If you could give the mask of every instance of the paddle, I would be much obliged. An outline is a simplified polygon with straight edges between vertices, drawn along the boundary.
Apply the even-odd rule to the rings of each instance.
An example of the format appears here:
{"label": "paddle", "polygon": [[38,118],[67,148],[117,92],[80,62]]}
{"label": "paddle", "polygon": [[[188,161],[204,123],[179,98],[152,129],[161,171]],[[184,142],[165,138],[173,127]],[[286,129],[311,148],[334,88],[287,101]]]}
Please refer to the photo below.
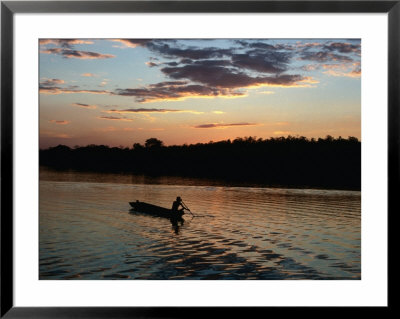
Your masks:
{"label": "paddle", "polygon": [[182,204],[184,209],[188,210],[193,216],[195,216],[183,201],[181,201]]}

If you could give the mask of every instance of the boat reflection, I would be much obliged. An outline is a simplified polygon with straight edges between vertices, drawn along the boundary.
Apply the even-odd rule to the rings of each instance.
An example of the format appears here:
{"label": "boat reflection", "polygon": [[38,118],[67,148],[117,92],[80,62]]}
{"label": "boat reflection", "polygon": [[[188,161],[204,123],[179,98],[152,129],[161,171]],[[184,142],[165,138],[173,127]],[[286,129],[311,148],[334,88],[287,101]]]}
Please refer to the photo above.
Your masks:
{"label": "boat reflection", "polygon": [[184,222],[184,219],[181,217],[177,217],[179,218],[170,218],[170,223],[171,221],[172,228],[177,236],[180,232],[180,228],[183,226]]}
{"label": "boat reflection", "polygon": [[159,216],[153,216],[146,213],[135,211],[137,210],[131,209],[129,211],[130,214],[135,215],[144,216],[157,219],[168,219],[170,222],[173,230],[176,235],[180,234],[180,230],[181,228],[184,224],[185,220],[181,217],[173,217],[171,218],[167,217],[167,218]]}

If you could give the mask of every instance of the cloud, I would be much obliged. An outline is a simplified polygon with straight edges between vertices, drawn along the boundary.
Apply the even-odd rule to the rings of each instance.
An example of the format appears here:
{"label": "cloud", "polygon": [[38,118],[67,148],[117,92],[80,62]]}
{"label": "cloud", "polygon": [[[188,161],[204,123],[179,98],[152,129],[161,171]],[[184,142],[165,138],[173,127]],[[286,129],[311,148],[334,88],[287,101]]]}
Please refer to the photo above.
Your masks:
{"label": "cloud", "polygon": [[65,83],[65,81],[60,79],[46,79],[41,82],[40,83],[41,86],[47,86],[47,87]]}
{"label": "cloud", "polygon": [[243,72],[226,67],[223,65],[218,65],[218,61],[207,61],[198,61],[193,64],[180,67],[167,67],[160,69],[164,74],[173,79],[184,79],[203,84],[208,87],[232,89],[239,88],[262,86],[285,86],[283,87],[298,86],[298,82],[302,82],[308,79],[300,75],[292,74],[285,74],[269,76],[251,76]]}
{"label": "cloud", "polygon": [[345,72],[332,70],[329,70],[322,73],[332,76],[341,77],[359,78],[361,75],[361,70],[353,70],[349,72]]}
{"label": "cloud", "polygon": [[48,122],[61,125],[66,125],[70,123],[70,121],[64,120],[51,120]]}
{"label": "cloud", "polygon": [[150,67],[155,67],[159,65],[160,64],[150,61],[144,63],[146,64],[146,65]]}
{"label": "cloud", "polygon": [[144,47],[167,58],[197,59],[201,59],[218,58],[231,54],[231,49],[224,49],[213,47],[198,48],[194,47],[180,47],[180,48],[169,45],[176,42],[176,40],[170,39],[112,39],[109,41],[119,42],[125,47],[135,48],[138,47]]}
{"label": "cloud", "polygon": [[[315,42],[270,43],[260,40],[234,40],[235,45],[227,48],[186,46],[182,44],[178,45],[178,41],[150,39],[113,39],[127,47],[143,47],[160,56],[175,61],[153,62],[157,59],[153,57],[146,63],[149,67],[164,66],[159,70],[171,80],[153,84],[144,87],[117,89],[112,95],[129,96],[134,97],[136,101],[141,103],[158,101],[181,100],[186,98],[203,97],[242,97],[247,95],[245,89],[260,87],[312,87],[319,82],[311,77],[298,74],[289,74],[292,59],[303,61],[315,61],[314,65],[321,63],[354,63],[353,58],[348,55],[358,51],[359,44],[343,43],[338,41],[329,43],[327,41]],[[319,66],[303,66],[302,69],[310,71],[319,68]]]}
{"label": "cloud", "polygon": [[110,39],[110,41],[122,43],[125,47],[135,48],[139,46],[147,46],[145,45],[153,40],[150,39]]}
{"label": "cloud", "polygon": [[96,105],[92,105],[81,103],[75,103],[71,104],[74,106],[90,109],[96,109],[97,107]]}
{"label": "cloud", "polygon": [[254,48],[266,50],[275,50],[277,49],[275,45],[269,44],[264,42],[260,42],[259,40],[237,40],[234,42],[244,47],[250,48]]}
{"label": "cloud", "polygon": [[97,94],[112,94],[112,92],[104,90],[83,90],[81,89],[77,86],[73,86],[63,87],[56,84],[63,84],[64,82],[63,80],[55,79],[47,79],[39,83],[39,93],[42,94],[49,94],[53,95],[62,94],[76,94],[80,93]]}
{"label": "cloud", "polygon": [[40,53],[51,54],[60,55],[65,58],[87,59],[103,59],[114,58],[115,56],[116,55],[108,54],[104,54],[93,52],[86,51],[82,51],[66,48],[51,48],[49,49],[41,50]]}
{"label": "cloud", "polygon": [[130,109],[126,109],[120,110],[113,109],[105,112],[110,113],[116,113],[120,114],[127,113],[186,113],[199,114],[203,114],[204,112],[195,111],[191,110],[183,110],[169,109],[143,108],[134,108]]}
{"label": "cloud", "polygon": [[149,85],[145,87],[137,88],[117,89],[113,94],[118,95],[135,97],[136,101],[141,102],[149,102],[175,100],[197,97],[241,97],[246,96],[246,92],[241,91],[238,89],[265,86],[290,87],[309,87],[318,82],[310,77],[306,77],[296,74],[278,74],[270,76],[251,76],[234,68],[227,67],[232,65],[228,60],[203,60],[177,67],[165,67],[161,69],[164,74],[175,81],[166,81]]}
{"label": "cloud", "polygon": [[304,43],[300,42],[293,47],[293,49],[301,49],[306,50],[318,48],[323,46],[323,43],[317,42],[308,42]]}
{"label": "cloud", "polygon": [[176,83],[186,83],[184,82],[176,82],[170,85],[163,83],[151,85],[147,87],[139,88],[118,89],[112,94],[123,96],[130,96],[135,97],[136,101],[144,103],[145,102],[165,101],[172,100],[181,100],[186,98],[201,97],[233,97],[244,96],[244,93],[231,90],[218,88],[202,85],[195,84],[189,85],[181,85]]}
{"label": "cloud", "polygon": [[40,137],[57,138],[68,139],[73,138],[73,136],[63,133],[57,133],[52,131],[44,130],[40,130]]}
{"label": "cloud", "polygon": [[361,44],[342,43],[340,42],[335,42],[328,44],[324,45],[324,49],[331,51],[336,51],[342,53],[355,53],[360,54],[361,52]]}
{"label": "cloud", "polygon": [[304,50],[323,46],[323,44],[319,42],[307,42],[305,43],[300,41],[296,43],[276,43],[274,44],[263,42],[269,39],[265,39],[261,40],[257,39],[255,40],[236,40],[235,42],[243,47],[247,48],[251,48],[263,50],[274,51],[293,51],[301,49],[305,49]]}
{"label": "cloud", "polygon": [[186,81],[164,81],[166,82],[161,82],[149,85],[150,88],[168,88],[172,87],[181,86],[188,84],[188,82]]}
{"label": "cloud", "polygon": [[234,97],[245,96],[245,94],[241,92],[236,92],[232,90],[215,88],[199,85],[185,85],[185,81],[168,81],[150,85],[147,87],[131,89],[118,89],[114,92],[106,90],[83,90],[78,87],[63,87],[52,85],[48,85],[52,83],[42,82],[39,87],[39,93],[53,95],[62,94],[103,94],[135,97],[138,102],[149,102],[175,100],[181,100],[190,97],[215,97],[219,96],[224,97]]}
{"label": "cloud", "polygon": [[306,71],[325,70],[321,73],[323,73],[327,75],[341,77],[346,77],[359,78],[361,75],[361,71],[360,62],[352,62],[348,63],[337,63],[315,64],[307,65],[300,67]]}
{"label": "cloud", "polygon": [[[289,68],[289,64],[294,55],[293,50],[297,45],[271,44],[260,41],[253,42],[249,41],[235,42],[243,45],[242,52],[236,47],[226,48],[204,47],[179,47],[172,45],[174,41],[142,39],[137,40],[131,39],[118,39],[112,41],[118,41],[129,47],[144,47],[164,57],[178,60],[161,63],[165,66],[160,69],[163,74],[172,80],[153,84],[143,87],[119,89],[111,94],[134,97],[138,103],[174,100],[197,97],[242,97],[247,95],[242,89],[266,86],[275,87],[310,87],[319,82],[312,78],[297,74],[287,74],[286,72]],[[340,56],[335,53],[326,52],[323,57],[314,52],[309,57],[304,53],[303,58],[327,59],[329,56],[336,59],[349,60],[349,58]],[[154,58],[145,64],[151,67],[160,66],[159,63],[152,62]],[[305,47],[316,47],[315,43],[302,45]]]}
{"label": "cloud", "polygon": [[51,44],[63,47],[64,48],[71,48],[75,45],[80,44],[91,44],[95,43],[93,41],[78,39],[40,39],[39,42],[40,45],[46,45]]}
{"label": "cloud", "polygon": [[[338,42],[320,43],[317,42],[312,45],[308,43],[306,44],[298,43],[298,49],[300,49],[298,59],[304,61],[312,61],[318,63],[353,63],[361,53],[361,44],[359,43]],[[312,65],[307,65],[302,67],[303,70],[308,71],[312,71],[320,68],[322,66],[318,64],[314,64]]]}
{"label": "cloud", "polygon": [[[113,91],[97,90],[82,90],[77,87],[65,88],[56,83],[41,86],[41,94],[79,93],[104,94],[132,97],[139,103],[182,100],[188,98],[199,98],[222,97],[234,98],[247,96],[247,89],[262,87],[314,87],[318,81],[309,76],[288,71],[298,69],[310,71],[320,69],[322,63],[354,63],[354,55],[361,46],[356,43],[319,41],[313,42],[270,43],[265,40],[235,40],[233,46],[222,48],[209,46],[203,47],[197,46],[186,46],[187,42],[178,43],[178,40],[158,39],[111,39],[110,41],[121,43],[125,47],[134,48],[139,47],[146,48],[160,58],[152,56],[146,64],[150,67],[161,66],[160,71],[169,80],[144,86],[129,88],[118,88]],[[73,50],[67,47],[43,50],[47,53],[57,54],[70,58],[88,59],[93,58],[108,58],[112,56],[98,53]],[[304,61],[313,61],[313,65],[293,67],[290,63],[293,59]],[[352,72],[348,72],[348,76],[357,76],[357,69]],[[160,61],[161,57],[165,59],[175,59],[164,61]],[[270,90],[263,94],[273,94]],[[94,76],[90,73],[83,73],[88,76]],[[107,84],[103,82],[100,86]]]}
{"label": "cloud", "polygon": [[56,138],[69,139],[73,138],[72,136],[64,133],[57,134],[57,133],[51,136],[52,137]]}
{"label": "cloud", "polygon": [[231,57],[233,66],[241,68],[248,69],[263,73],[280,73],[286,71],[288,67],[288,63],[291,57],[291,54],[284,52],[280,52],[264,50],[265,51],[257,50],[256,51],[252,51],[241,54],[233,54]]}
{"label": "cloud", "polygon": [[[354,53],[360,54],[360,44],[341,43],[341,42],[326,43],[326,41],[318,42],[307,42],[299,41],[295,43],[278,43],[272,44],[257,40],[246,41],[240,40],[235,41],[245,48],[252,48],[256,51],[248,51],[243,54],[246,55],[250,55],[254,52],[258,52],[260,54],[268,54],[271,56],[284,57],[289,59],[299,55],[301,60],[325,61],[333,58],[336,61],[341,61],[350,60],[351,58],[336,54],[339,53],[343,54]],[[336,52],[333,55],[332,52]]]}
{"label": "cloud", "polygon": [[152,40],[154,41],[149,41],[144,44],[148,49],[169,58],[179,58],[194,59],[196,60],[201,59],[220,58],[226,55],[231,55],[231,49],[224,49],[212,47],[201,48],[189,47],[179,48],[170,46],[165,40]]}
{"label": "cloud", "polygon": [[301,67],[302,70],[307,71],[314,71],[319,69],[320,67],[320,65],[316,64],[307,64],[309,65],[305,65]]}
{"label": "cloud", "polygon": [[361,66],[360,62],[354,62],[356,63],[348,64],[326,64],[322,65],[322,69],[328,70],[322,73],[332,76],[344,77],[359,78],[361,75]]}
{"label": "cloud", "polygon": [[109,81],[109,79],[103,79],[103,81],[97,86],[102,87],[103,87],[107,85]]}
{"label": "cloud", "polygon": [[271,95],[276,93],[273,91],[260,91],[256,93],[262,94]]}
{"label": "cloud", "polygon": [[84,73],[80,75],[83,77],[95,77],[98,75],[91,73]]}
{"label": "cloud", "polygon": [[[196,82],[213,86],[225,87],[222,85],[212,84],[208,81],[201,80],[202,73],[197,71],[202,68],[208,68],[203,73],[211,71],[216,83],[219,78],[215,76],[222,68],[239,82],[250,81],[250,77],[259,82],[260,78],[248,72],[256,72],[280,75],[290,69],[290,62],[295,56],[299,60],[308,60],[322,63],[330,61],[351,63],[354,59],[348,55],[360,53],[360,43],[330,42],[325,41],[317,42],[277,43],[269,43],[264,40],[236,40],[232,41],[240,47],[232,46],[228,48],[185,46],[181,44],[177,46],[177,40],[159,39],[113,39],[129,47],[143,47],[168,59],[178,59],[180,60],[161,63],[167,66],[162,70],[164,74],[174,79],[183,78]],[[146,63],[151,68],[161,64],[150,61]],[[186,70],[193,74],[190,76],[183,76]],[[227,78],[227,73],[220,76]]]}
{"label": "cloud", "polygon": [[100,119],[109,120],[126,121],[133,121],[133,119],[129,119],[125,117],[120,118],[122,117],[106,116],[100,116],[96,118]]}
{"label": "cloud", "polygon": [[40,86],[39,89],[39,93],[42,94],[48,94],[52,95],[63,94],[111,94],[111,92],[110,91],[102,90],[84,90],[68,88],[64,88],[52,86],[53,87]]}
{"label": "cloud", "polygon": [[299,58],[301,60],[306,60],[318,62],[333,62],[331,61],[338,62],[352,62],[353,60],[351,57],[334,53],[323,51],[313,52],[315,51],[306,51],[308,52],[303,52]]}
{"label": "cloud", "polygon": [[235,123],[227,124],[217,123],[203,124],[195,126],[193,127],[196,128],[224,128],[242,126],[257,126],[260,124],[254,123],[249,123],[244,122],[240,123]]}

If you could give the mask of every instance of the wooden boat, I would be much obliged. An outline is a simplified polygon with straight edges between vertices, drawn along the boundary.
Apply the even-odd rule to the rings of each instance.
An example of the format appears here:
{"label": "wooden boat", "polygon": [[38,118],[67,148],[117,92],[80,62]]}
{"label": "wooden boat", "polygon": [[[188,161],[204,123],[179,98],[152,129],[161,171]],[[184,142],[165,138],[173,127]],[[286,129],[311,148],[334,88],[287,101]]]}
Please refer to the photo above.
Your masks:
{"label": "wooden boat", "polygon": [[134,202],[128,202],[131,206],[133,211],[159,217],[163,217],[173,219],[180,219],[184,215],[184,211],[183,210],[173,211],[173,210],[158,206],[150,204],[143,202],[138,201]]}

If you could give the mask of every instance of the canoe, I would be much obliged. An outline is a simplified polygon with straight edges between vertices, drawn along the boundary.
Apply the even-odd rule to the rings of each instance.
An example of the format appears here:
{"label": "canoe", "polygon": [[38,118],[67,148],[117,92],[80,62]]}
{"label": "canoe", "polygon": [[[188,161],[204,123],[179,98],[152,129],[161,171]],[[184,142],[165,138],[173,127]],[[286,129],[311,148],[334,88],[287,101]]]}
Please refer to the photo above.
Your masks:
{"label": "canoe", "polygon": [[150,204],[143,202],[138,201],[134,202],[129,202],[130,206],[131,206],[133,211],[159,217],[163,217],[172,219],[176,218],[177,219],[181,218],[184,214],[184,210],[173,211],[173,210],[158,206]]}

